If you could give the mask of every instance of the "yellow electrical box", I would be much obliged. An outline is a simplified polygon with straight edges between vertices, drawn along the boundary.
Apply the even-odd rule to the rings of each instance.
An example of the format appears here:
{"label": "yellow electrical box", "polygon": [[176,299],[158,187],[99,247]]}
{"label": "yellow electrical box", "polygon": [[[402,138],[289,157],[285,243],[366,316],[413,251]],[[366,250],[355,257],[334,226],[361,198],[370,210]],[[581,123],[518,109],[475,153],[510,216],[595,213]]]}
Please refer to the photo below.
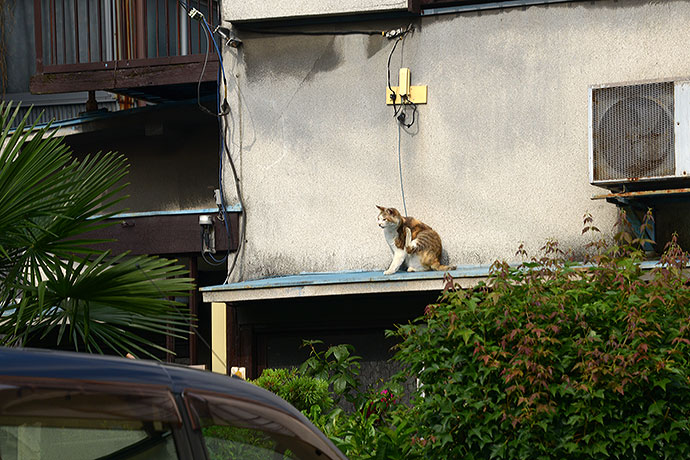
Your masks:
{"label": "yellow electrical box", "polygon": [[[427,103],[427,86],[425,85],[423,86],[410,86],[408,100],[413,103],[418,105]],[[403,102],[400,93],[397,86],[393,86],[392,89],[396,93],[396,97],[395,104],[400,106]],[[391,92],[390,88],[386,88],[386,102],[388,105],[392,105],[393,101],[391,97]]]}
{"label": "yellow electrical box", "polygon": [[[411,86],[411,73],[409,68],[400,68],[399,73],[399,86],[393,87],[392,88],[396,95],[395,104],[400,105],[406,103],[423,104],[427,103],[427,86]],[[386,89],[386,104],[391,105],[394,103],[392,97],[391,88],[387,88]],[[405,100],[404,96],[408,96]]]}
{"label": "yellow electrical box", "polygon": [[399,89],[398,93],[402,96],[409,96],[411,83],[411,74],[409,68],[400,68],[399,73]]}

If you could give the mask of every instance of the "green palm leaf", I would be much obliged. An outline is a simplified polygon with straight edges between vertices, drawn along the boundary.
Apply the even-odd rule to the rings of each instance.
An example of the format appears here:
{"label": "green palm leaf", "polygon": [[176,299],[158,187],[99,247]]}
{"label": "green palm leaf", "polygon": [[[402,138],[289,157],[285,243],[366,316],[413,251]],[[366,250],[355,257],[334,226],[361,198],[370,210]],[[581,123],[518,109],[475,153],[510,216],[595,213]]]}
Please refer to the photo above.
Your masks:
{"label": "green palm leaf", "polygon": [[111,153],[93,155],[79,161],[71,157],[69,150],[50,128],[26,127],[26,116],[14,131],[9,128],[19,112],[8,104],[0,104],[0,289],[0,344],[18,344],[55,335],[57,343],[70,342],[78,350],[152,355],[153,351],[164,349],[146,337],[162,333],[182,337],[187,332],[191,319],[182,304],[171,299],[187,296],[193,285],[184,268],[169,260],[149,256],[130,257],[125,254],[117,256],[93,249],[93,244],[102,241],[89,238],[88,232],[109,225],[106,219],[114,214],[113,206],[120,202],[121,183],[128,171],[124,156]]}

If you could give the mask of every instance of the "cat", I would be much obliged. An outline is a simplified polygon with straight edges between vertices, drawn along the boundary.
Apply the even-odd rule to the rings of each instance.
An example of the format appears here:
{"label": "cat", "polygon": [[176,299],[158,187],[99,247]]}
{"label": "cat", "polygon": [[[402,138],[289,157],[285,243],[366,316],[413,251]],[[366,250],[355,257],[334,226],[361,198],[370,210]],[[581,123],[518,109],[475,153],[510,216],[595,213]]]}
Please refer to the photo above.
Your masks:
{"label": "cat", "polygon": [[437,232],[427,225],[412,217],[403,217],[397,209],[376,206],[380,212],[377,219],[378,224],[384,231],[384,235],[394,257],[384,275],[390,275],[398,271],[405,261],[408,272],[432,270],[443,271],[453,270],[457,267],[440,264],[440,259],[442,252],[442,246],[440,237]]}

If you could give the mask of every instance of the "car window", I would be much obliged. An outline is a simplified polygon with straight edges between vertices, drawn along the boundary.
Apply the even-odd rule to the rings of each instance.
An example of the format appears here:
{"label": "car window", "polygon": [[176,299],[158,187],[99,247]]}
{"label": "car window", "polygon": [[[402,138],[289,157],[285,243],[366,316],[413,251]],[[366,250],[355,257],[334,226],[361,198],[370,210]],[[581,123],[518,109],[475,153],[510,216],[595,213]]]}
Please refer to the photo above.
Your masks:
{"label": "car window", "polygon": [[[171,430],[162,426],[157,430],[153,427],[135,427],[79,428],[72,426],[47,426],[37,419],[26,419],[20,424],[12,425],[4,424],[0,425],[0,459],[5,460],[93,460],[98,459],[159,460],[178,459]],[[59,425],[55,420],[52,425]]]}
{"label": "car window", "polygon": [[295,459],[299,458],[287,447],[283,447],[273,436],[259,430],[223,425],[212,424],[202,428],[204,441],[210,460],[242,459],[251,460],[272,460]]}
{"label": "car window", "polygon": [[0,460],[165,460],[178,458],[173,435],[174,429],[182,423],[173,398],[167,389],[142,386],[81,383],[52,380],[38,382],[27,380],[12,384],[0,382]]}
{"label": "car window", "polygon": [[183,394],[195,429],[201,431],[209,460],[252,460],[317,459],[342,458],[310,427],[290,414],[254,401],[232,398],[226,395],[206,392],[188,390]]}

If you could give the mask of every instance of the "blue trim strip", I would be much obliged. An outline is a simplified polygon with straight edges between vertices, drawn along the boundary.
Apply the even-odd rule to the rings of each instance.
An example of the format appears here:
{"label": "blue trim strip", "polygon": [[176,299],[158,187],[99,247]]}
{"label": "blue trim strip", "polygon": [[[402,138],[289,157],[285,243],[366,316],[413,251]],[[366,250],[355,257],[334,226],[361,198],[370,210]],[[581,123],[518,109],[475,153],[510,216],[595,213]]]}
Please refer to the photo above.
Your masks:
{"label": "blue trim strip", "polygon": [[[350,271],[342,272],[307,273],[240,282],[200,288],[200,292],[232,291],[289,287],[300,287],[310,285],[320,285],[366,283],[397,281],[407,281],[437,279],[443,279],[445,272],[436,271],[416,272],[398,272],[392,275],[383,275],[383,271]],[[448,272],[454,278],[470,278],[485,277],[489,275],[490,265],[467,265]],[[658,260],[640,262],[640,269],[647,270],[661,266]]]}
{"label": "blue trim strip", "polygon": [[[230,284],[206,287],[200,289],[201,292],[225,291],[287,287],[297,287],[309,285],[319,285],[365,283],[438,279],[443,279],[445,272],[436,271],[416,272],[399,272],[392,275],[383,275],[383,271],[375,271],[340,272],[322,273],[304,273],[295,275],[240,282]],[[478,277],[484,277],[488,275],[490,266],[462,266],[449,272],[454,278]]]}
{"label": "blue trim strip", "polygon": [[[178,215],[201,214],[214,214],[219,212],[219,208],[207,208],[203,209],[180,210],[166,211],[151,211],[143,212],[123,213],[113,216],[112,219],[117,219],[141,217],[163,216]],[[241,206],[237,204],[226,206],[226,212],[241,212]]]}
{"label": "blue trim strip", "polygon": [[[121,213],[114,215],[108,219],[120,219],[144,217],[165,216],[180,215],[203,214],[214,214],[219,212],[219,208],[205,208],[203,209],[175,210],[165,211],[147,211],[143,212]],[[226,212],[233,213],[238,213],[242,212],[241,205],[237,204],[226,206]],[[99,216],[94,216],[94,218],[101,217]]]}

